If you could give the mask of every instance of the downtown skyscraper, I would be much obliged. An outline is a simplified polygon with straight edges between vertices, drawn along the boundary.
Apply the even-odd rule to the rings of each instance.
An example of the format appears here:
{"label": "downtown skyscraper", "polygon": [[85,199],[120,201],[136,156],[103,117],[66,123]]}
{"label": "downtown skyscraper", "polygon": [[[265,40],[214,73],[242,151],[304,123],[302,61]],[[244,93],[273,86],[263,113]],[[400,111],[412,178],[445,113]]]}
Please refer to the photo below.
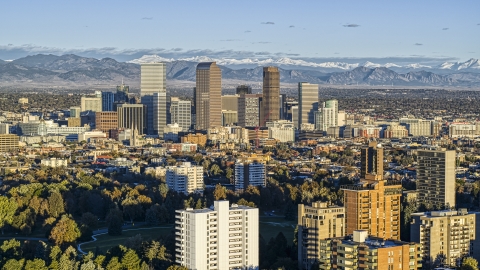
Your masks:
{"label": "downtown skyscraper", "polygon": [[294,118],[294,121],[298,121],[298,126],[300,129],[302,124],[314,124],[315,117],[315,113],[318,109],[318,94],[319,92],[318,88],[318,84],[312,84],[305,82],[299,82],[298,85],[299,103],[299,107],[298,120]]}
{"label": "downtown skyscraper", "polygon": [[163,136],[163,129],[167,123],[167,104],[166,81],[166,63],[145,63],[141,65],[141,103],[146,106],[146,135],[154,135]]}
{"label": "downtown skyscraper", "polygon": [[263,91],[262,108],[260,125],[265,125],[266,121],[271,122],[275,121],[280,120],[280,75],[277,67],[263,67]]}
{"label": "downtown skyscraper", "polygon": [[221,85],[221,71],[215,62],[206,62],[197,64],[196,75],[195,108],[196,108],[196,130],[205,130],[211,127],[217,127],[221,126],[222,114],[222,103],[221,94],[222,90]]}

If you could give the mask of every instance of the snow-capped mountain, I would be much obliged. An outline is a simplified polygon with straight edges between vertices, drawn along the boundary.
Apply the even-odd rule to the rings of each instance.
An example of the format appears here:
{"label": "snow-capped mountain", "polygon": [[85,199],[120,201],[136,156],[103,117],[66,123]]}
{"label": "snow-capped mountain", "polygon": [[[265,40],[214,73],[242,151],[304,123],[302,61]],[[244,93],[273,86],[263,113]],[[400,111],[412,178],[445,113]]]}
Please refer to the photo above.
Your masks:
{"label": "snow-capped mountain", "polygon": [[453,71],[471,72],[480,73],[480,63],[478,59],[471,59],[465,62],[446,62],[439,65],[430,65],[419,63],[404,63],[400,64],[394,63],[376,63],[368,61],[362,63],[342,62],[336,62],[332,61],[324,62],[316,62],[299,59],[294,59],[285,57],[279,58],[268,58],[264,59],[258,58],[245,58],[241,59],[229,58],[213,58],[205,56],[199,56],[175,59],[173,58],[165,58],[158,55],[145,55],[139,58],[127,62],[138,64],[149,62],[172,62],[176,61],[197,62],[211,62],[215,61],[219,65],[235,69],[244,68],[254,68],[260,66],[269,66],[271,65],[289,69],[305,69],[318,71],[326,73],[335,72],[350,71],[358,67],[377,68],[383,67],[391,69],[397,72],[407,72],[412,71],[425,70],[447,74]]}
{"label": "snow-capped mountain", "polygon": [[438,68],[441,69],[460,70],[471,69],[480,69],[480,64],[479,59],[474,59],[472,58],[465,62],[446,62],[441,64]]}

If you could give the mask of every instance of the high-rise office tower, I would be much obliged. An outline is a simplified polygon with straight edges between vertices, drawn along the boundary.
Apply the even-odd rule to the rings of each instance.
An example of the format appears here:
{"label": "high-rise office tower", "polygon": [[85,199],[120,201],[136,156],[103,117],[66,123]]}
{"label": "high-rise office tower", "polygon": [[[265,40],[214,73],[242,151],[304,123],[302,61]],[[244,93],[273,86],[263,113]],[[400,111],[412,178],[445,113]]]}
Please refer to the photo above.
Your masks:
{"label": "high-rise office tower", "polygon": [[128,94],[129,96],[129,86],[124,84],[122,79],[122,84],[116,87],[115,100],[115,102],[122,103],[127,103],[129,99]]}
{"label": "high-rise office tower", "polygon": [[434,266],[445,265],[455,266],[460,259],[464,257],[473,257],[477,260],[480,260],[480,243],[477,235],[480,228],[480,213],[476,212],[467,212],[467,209],[459,209],[458,211],[454,210],[433,211],[422,213],[414,213],[411,215],[412,219],[410,226],[410,241],[420,243],[423,248],[423,259],[424,269],[433,269]]}
{"label": "high-rise office tower", "polygon": [[287,120],[287,105],[286,94],[280,94],[280,119],[285,120]]}
{"label": "high-rise office tower", "polygon": [[195,95],[196,103],[196,130],[205,130],[211,127],[217,127],[221,126],[222,117],[221,80],[221,71],[215,62],[208,62],[204,63],[198,63],[196,71],[196,97]]}
{"label": "high-rise office tower", "polygon": [[81,110],[82,112],[86,111],[90,111],[97,112],[102,111],[102,100],[101,95],[100,93],[100,97],[95,96],[95,97],[90,96],[90,97],[85,96],[81,97]]}
{"label": "high-rise office tower", "polygon": [[238,99],[238,125],[242,127],[255,127],[259,125],[259,111],[260,109],[259,100],[261,97],[261,95],[255,94],[247,94],[241,95]]}
{"label": "high-rise office tower", "polygon": [[70,117],[73,118],[80,118],[81,107],[70,107]]}
{"label": "high-rise office tower", "polygon": [[328,100],[325,102],[323,104],[319,111],[321,112],[316,116],[318,117],[317,122],[319,122],[319,130],[327,131],[328,128],[338,126],[338,101],[334,99],[335,100]]}
{"label": "high-rise office tower", "polygon": [[150,95],[161,92],[166,92],[166,63],[142,63],[141,66],[141,96]]}
{"label": "high-rise office tower", "polygon": [[300,127],[298,122],[299,116],[299,107],[297,106],[293,106],[291,107],[292,119],[292,123],[293,123],[295,128],[299,129]]}
{"label": "high-rise office tower", "polygon": [[319,92],[317,84],[312,84],[304,82],[300,82],[298,85],[299,104],[298,123],[298,127],[300,127],[304,124],[311,123],[309,124],[314,124],[314,114],[318,109],[318,94]]}
{"label": "high-rise office tower", "polygon": [[239,95],[223,95],[221,96],[222,100],[222,110],[225,110],[238,111],[238,101]]}
{"label": "high-rise office tower", "polygon": [[175,262],[190,269],[259,269],[259,229],[258,208],[253,208],[245,206],[233,204],[230,207],[228,201],[215,201],[212,209],[196,209],[176,210],[176,249]]}
{"label": "high-rise office tower", "polygon": [[117,108],[118,123],[118,127],[121,128],[137,130],[139,134],[143,134],[145,125],[144,121],[145,121],[144,115],[145,113],[143,104],[120,104]]}
{"label": "high-rise office tower", "polygon": [[95,115],[95,128],[109,134],[110,131],[118,128],[118,116],[117,112],[109,111],[107,112],[96,112]]}
{"label": "high-rise office tower", "polygon": [[146,134],[151,135],[156,135],[163,136],[163,130],[167,123],[167,92],[157,92],[157,93],[146,95],[141,97],[141,102],[145,106],[146,114],[145,112],[146,124]]}
{"label": "high-rise office tower", "polygon": [[182,127],[182,131],[186,132],[186,131],[190,130],[192,124],[191,105],[191,101],[180,100],[178,97],[170,97],[169,112],[170,116],[168,117],[170,120],[170,124],[177,124]]}
{"label": "high-rise office tower", "polygon": [[326,202],[317,201],[312,203],[312,206],[301,204],[298,205],[298,255],[299,269],[312,269],[311,266],[321,259],[321,249],[320,245],[321,241],[328,238],[341,237],[345,236],[345,209],[346,208],[334,205],[330,205]]}
{"label": "high-rise office tower", "polygon": [[456,177],[455,173],[456,153],[454,150],[449,151],[443,150],[418,150],[417,182],[418,201],[431,209],[436,206],[441,208],[446,207],[451,208],[455,207],[455,185]]}
{"label": "high-rise office tower", "polygon": [[263,99],[262,101],[263,113],[261,114],[262,118],[260,122],[263,126],[267,121],[270,122],[280,120],[280,99],[279,101],[280,93],[280,75],[277,67],[263,67]]}
{"label": "high-rise office tower", "polygon": [[114,110],[115,94],[112,92],[102,92],[102,111],[112,111]]}
{"label": "high-rise office tower", "polygon": [[386,239],[400,239],[400,201],[402,193],[402,187],[401,182],[395,181],[388,181],[383,179],[383,148],[374,141],[369,143],[369,146],[361,150],[361,178],[359,184],[342,186],[341,188],[344,192],[344,204],[346,211],[346,234],[351,234],[356,230],[367,230],[369,235]]}
{"label": "high-rise office tower", "polygon": [[236,94],[238,95],[245,94],[252,94],[252,88],[250,86],[244,85],[239,85],[241,86],[237,86],[236,90]]}

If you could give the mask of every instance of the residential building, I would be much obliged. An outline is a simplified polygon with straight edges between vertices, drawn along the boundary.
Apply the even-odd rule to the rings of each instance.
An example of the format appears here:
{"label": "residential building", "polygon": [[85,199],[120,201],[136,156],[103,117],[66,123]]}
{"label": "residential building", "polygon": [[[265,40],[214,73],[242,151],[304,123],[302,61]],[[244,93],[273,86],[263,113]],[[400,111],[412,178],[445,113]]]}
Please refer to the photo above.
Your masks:
{"label": "residential building", "polygon": [[[421,259],[422,255],[422,249],[419,244],[400,241],[393,239],[385,239],[369,236],[367,231],[363,230],[355,230],[352,235],[345,237],[332,238],[320,241],[320,257],[319,261],[321,270],[332,269],[344,269],[361,270],[365,269],[386,270],[399,270],[422,269]],[[310,270],[310,268],[300,268],[303,270]]]}
{"label": "residential building", "polygon": [[166,63],[141,63],[141,80],[140,93],[142,97],[146,95],[152,95],[156,93],[166,92]]}
{"label": "residential building", "polygon": [[269,138],[275,139],[280,141],[281,142],[294,142],[295,140],[295,128],[293,123],[289,121],[285,120],[277,120],[279,121],[271,122],[267,122],[266,126],[268,127],[268,133]]}
{"label": "residential building", "polygon": [[410,118],[400,118],[399,121],[400,124],[405,126],[406,127],[408,131],[410,136],[432,136],[432,122],[434,121],[429,120]]}
{"label": "residential building", "polygon": [[340,187],[344,192],[344,203],[346,211],[346,234],[351,234],[356,230],[367,230],[369,235],[385,239],[400,239],[400,203],[402,192],[402,186],[400,181],[388,181],[383,179],[383,147],[375,141],[369,143],[368,147],[361,149],[361,163],[360,182],[354,185],[346,185]]}
{"label": "residential building", "polygon": [[316,263],[320,260],[321,241],[330,238],[341,237],[345,236],[345,209],[346,208],[334,205],[330,205],[326,202],[317,201],[312,203],[312,206],[301,204],[298,205],[298,224],[297,222],[298,232],[297,236],[298,242],[298,255],[299,269],[312,269],[312,265]]}
{"label": "residential building", "polygon": [[262,95],[252,94],[242,94],[238,99],[238,125],[244,127],[255,127],[259,126],[259,114],[260,108],[259,103],[259,99]]}
{"label": "residential building", "polygon": [[118,128],[118,113],[109,111],[107,112],[96,112],[95,115],[95,125],[96,129],[97,129],[104,132],[108,134],[110,131]]}
{"label": "residential building", "polygon": [[143,104],[120,104],[117,108],[118,123],[118,127],[121,128],[131,129],[135,129],[140,133],[138,134],[143,134],[144,129],[145,125],[144,123],[145,119],[144,115],[145,113]]}
{"label": "residential building", "polygon": [[456,176],[455,172],[456,158],[456,151],[452,150],[448,151],[443,149],[441,150],[417,150],[417,157],[418,165],[416,169],[417,176],[416,187],[418,194],[418,202],[425,205],[431,209],[435,206],[441,208],[445,207],[450,208],[455,208],[455,194]]}
{"label": "residential building", "polygon": [[102,92],[102,111],[114,111],[115,93],[113,92]]}
{"label": "residential building", "polygon": [[10,152],[15,151],[19,149],[19,136],[18,136],[14,134],[0,134],[0,152]]}
{"label": "residential building", "polygon": [[192,111],[191,105],[191,101],[180,100],[178,97],[170,97],[169,115],[170,114],[169,118],[171,124],[178,124],[183,129],[181,130],[185,132],[191,129],[192,123],[192,117],[191,113]]}
{"label": "residential building", "polygon": [[230,207],[228,201],[215,201],[213,207],[209,209],[196,209],[176,210],[176,247],[175,262],[189,269],[207,269],[212,270],[235,269],[259,269],[259,221],[258,217],[259,213],[258,208],[253,208],[245,206],[233,204]]}
{"label": "residential building", "polygon": [[314,124],[314,115],[315,111],[318,111],[318,95],[319,93],[318,84],[312,84],[304,82],[300,82],[298,85],[299,104],[298,113],[298,119],[293,120],[298,122],[298,127],[300,127],[304,124]]}
{"label": "residential building", "polygon": [[241,85],[236,87],[236,94],[240,96],[240,95],[245,94],[243,95],[252,94],[252,90],[251,86],[243,85]]}
{"label": "residential building", "polygon": [[235,191],[242,191],[246,190],[248,186],[257,186],[264,187],[266,184],[266,162],[262,159],[256,159],[251,157],[246,159],[239,159],[235,164]]}
{"label": "residential building", "polygon": [[327,131],[329,127],[336,126],[338,126],[338,101],[336,100],[327,100],[327,101],[323,103],[322,107],[320,109],[320,113],[317,113],[317,118],[316,122],[318,126],[317,129],[324,131]]}
{"label": "residential building", "polygon": [[10,124],[4,123],[0,123],[0,134],[10,134]]}
{"label": "residential building", "polygon": [[476,260],[480,260],[480,251],[479,240],[477,236],[480,218],[480,213],[476,212],[469,212],[465,209],[459,209],[458,211],[452,210],[435,211],[422,213],[415,213],[411,215],[412,219],[410,227],[410,240],[421,244],[424,252],[423,261],[424,266],[429,268],[443,264],[452,266],[456,266],[464,256],[474,257]]}
{"label": "residential building", "polygon": [[263,93],[262,108],[261,119],[260,123],[263,124],[267,122],[267,121],[271,122],[275,121],[280,120],[280,99],[279,101],[280,93],[280,75],[277,67],[263,67]]}
{"label": "residential building", "polygon": [[48,167],[56,168],[57,167],[66,167],[68,162],[66,159],[49,158],[47,159],[42,159],[41,161],[41,165]]}
{"label": "residential building", "polygon": [[82,112],[87,111],[99,112],[102,111],[102,97],[100,96],[101,97],[82,96],[81,99],[81,105],[80,107]]}
{"label": "residential building", "polygon": [[181,137],[181,142],[184,143],[191,143],[200,145],[201,147],[205,147],[207,140],[207,135],[201,134],[202,133],[193,134],[191,133]]}
{"label": "residential building", "polygon": [[397,123],[392,123],[388,125],[387,125],[385,129],[383,130],[384,136],[382,137],[387,138],[403,138],[408,137],[408,131],[406,127]]}
{"label": "residential building", "polygon": [[203,174],[203,166],[197,166],[193,165],[189,162],[184,162],[183,164],[176,166],[168,166],[166,174],[166,181],[169,189],[187,194],[192,193],[199,193],[203,192],[204,187]]}
{"label": "residential building", "polygon": [[459,123],[453,122],[455,123],[451,123],[448,127],[449,135],[450,138],[461,138],[463,137],[468,138],[472,138],[479,137],[480,135],[480,123],[473,124],[469,123]]}
{"label": "residential building", "polygon": [[205,130],[211,127],[221,126],[222,115],[221,110],[222,110],[221,85],[221,71],[215,62],[209,62],[207,63],[198,63],[196,71],[196,88],[195,95],[196,105],[195,103],[196,111],[196,130]]}

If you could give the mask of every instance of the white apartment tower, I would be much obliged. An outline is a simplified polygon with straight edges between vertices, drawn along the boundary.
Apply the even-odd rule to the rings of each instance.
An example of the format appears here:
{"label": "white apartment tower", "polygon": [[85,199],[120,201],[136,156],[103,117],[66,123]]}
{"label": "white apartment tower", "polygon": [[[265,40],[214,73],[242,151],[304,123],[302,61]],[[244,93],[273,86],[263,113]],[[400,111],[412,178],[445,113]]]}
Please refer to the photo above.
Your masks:
{"label": "white apartment tower", "polygon": [[320,108],[320,113],[317,114],[318,119],[317,120],[317,126],[316,128],[323,131],[327,131],[329,127],[334,127],[339,125],[338,120],[338,101],[336,100],[326,100],[328,101],[324,102],[322,108]]}
{"label": "white apartment tower", "polygon": [[319,91],[318,88],[318,84],[312,84],[304,82],[300,82],[298,85],[299,102],[298,115],[298,122],[297,127],[301,127],[302,125],[307,123],[314,124],[314,114],[318,109],[318,95]]}
{"label": "white apartment tower", "polygon": [[252,269],[259,269],[259,248],[258,250],[259,229],[258,208],[253,208],[245,206],[241,206],[233,204],[229,207],[229,201],[215,201],[212,209],[200,209],[196,210],[189,208],[185,210],[176,210],[176,251],[175,258],[177,263],[190,269],[195,270]]}
{"label": "white apartment tower", "polygon": [[141,96],[150,95],[161,92],[166,92],[166,63],[142,63],[141,66]]}
{"label": "white apartment tower", "polygon": [[203,166],[194,166],[189,162],[185,162],[181,165],[177,166],[168,166],[166,170],[166,181],[169,188],[170,189],[187,194],[195,192],[203,192],[204,187],[203,174]]}
{"label": "white apartment tower", "polygon": [[261,162],[255,161],[252,162],[248,161],[243,162],[239,162],[235,163],[235,191],[245,190],[249,185],[254,186],[260,186],[264,187],[266,184],[266,167],[265,162]]}

